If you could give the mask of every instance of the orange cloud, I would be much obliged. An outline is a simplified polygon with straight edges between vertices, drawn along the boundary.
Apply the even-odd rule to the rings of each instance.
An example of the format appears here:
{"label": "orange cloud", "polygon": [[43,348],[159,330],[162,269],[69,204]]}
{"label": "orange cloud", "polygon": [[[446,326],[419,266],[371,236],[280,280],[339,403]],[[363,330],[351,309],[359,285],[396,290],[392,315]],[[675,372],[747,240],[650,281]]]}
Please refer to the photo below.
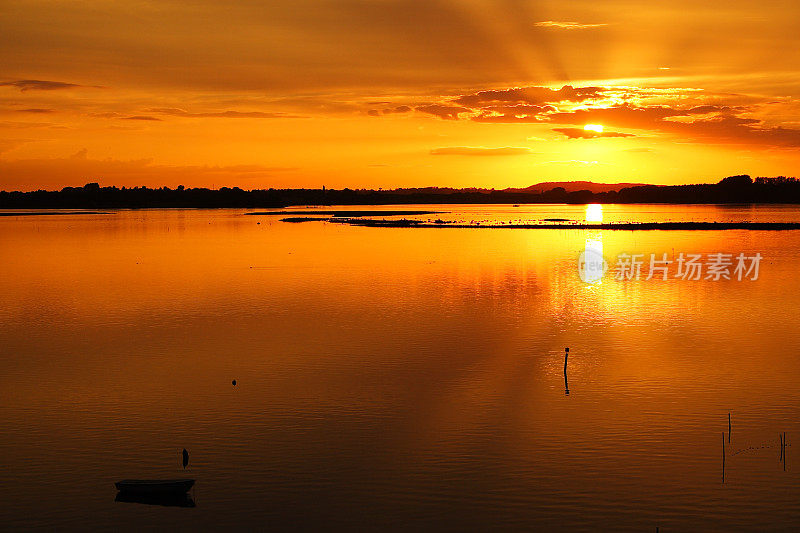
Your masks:
{"label": "orange cloud", "polygon": [[[26,80],[18,80],[14,81],[0,82],[0,86],[10,86],[18,88],[23,92],[33,90],[45,91],[63,89],[87,87],[87,86],[64,82],[28,79]],[[92,88],[101,88],[98,86],[88,86]]]}
{"label": "orange cloud", "polygon": [[530,104],[537,105],[564,102],[580,102],[598,98],[604,94],[605,88],[592,86],[584,87],[574,87],[570,85],[566,85],[559,89],[539,86],[521,87],[496,90],[486,90],[464,95],[457,98],[453,102],[466,106],[475,107],[482,107],[487,105],[506,104],[510,103],[519,104]]}
{"label": "orange cloud", "polygon": [[567,21],[552,21],[548,20],[535,23],[535,26],[540,27],[569,30],[596,28],[606,26],[609,24],[601,23],[589,24]]}
{"label": "orange cloud", "polygon": [[161,119],[156,117],[144,115],[133,115],[135,116],[130,116],[122,117],[123,120],[129,120],[150,121],[161,121]]}
{"label": "orange cloud", "polygon": [[414,108],[418,111],[436,116],[446,120],[458,120],[460,114],[465,113],[469,113],[473,110],[464,107],[449,105],[442,105],[433,104],[420,106]]}
{"label": "orange cloud", "polygon": [[230,110],[215,112],[203,112],[191,113],[182,109],[174,108],[156,108],[149,110],[152,112],[181,117],[198,118],[249,118],[254,119],[291,118],[304,118],[300,116],[277,112],[271,112],[249,111],[245,112],[241,111]]}
{"label": "orange cloud", "polygon": [[[478,91],[453,97],[442,97],[439,103],[417,106],[415,110],[447,120],[467,119],[475,122],[505,124],[521,123],[581,125],[595,123],[613,127],[636,129],[674,135],[687,139],[708,142],[752,144],[793,147],[800,146],[800,129],[778,125],[771,125],[757,116],[763,106],[787,103],[778,100],[735,94],[713,94],[685,88],[652,88],[601,86],[579,86],[565,85],[559,89],[541,86],[519,87]],[[572,128],[556,128],[552,130],[571,139],[605,137],[629,137],[635,134],[609,132],[598,134]]]}
{"label": "orange cloud", "polygon": [[535,153],[530,148],[522,147],[497,147],[493,148],[487,147],[477,147],[457,146],[455,147],[447,147],[435,148],[430,151],[430,155],[450,155],[473,156],[500,156],[523,155],[527,155]]}
{"label": "orange cloud", "polygon": [[563,134],[570,139],[589,139],[605,137],[634,137],[634,134],[608,131],[599,132],[586,130],[582,128],[553,128],[552,131]]}
{"label": "orange cloud", "polygon": [[393,108],[385,108],[380,111],[374,109],[368,110],[368,115],[373,116],[379,116],[381,113],[385,115],[388,114],[401,114],[410,112],[413,109],[407,105],[401,105]]}

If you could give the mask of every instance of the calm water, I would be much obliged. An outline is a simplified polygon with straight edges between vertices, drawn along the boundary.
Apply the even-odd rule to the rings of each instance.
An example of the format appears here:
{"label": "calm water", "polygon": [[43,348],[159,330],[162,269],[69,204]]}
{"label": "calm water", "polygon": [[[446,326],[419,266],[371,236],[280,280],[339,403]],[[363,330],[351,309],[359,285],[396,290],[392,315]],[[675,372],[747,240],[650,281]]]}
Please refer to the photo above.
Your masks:
{"label": "calm water", "polygon": [[[294,225],[236,210],[156,210],[52,217],[0,217],[0,528],[169,529],[249,528],[304,529],[590,530],[645,531],[777,531],[800,527],[800,485],[793,441],[800,433],[800,232],[597,232],[577,230],[523,230],[370,228],[315,222]],[[584,284],[576,273],[579,253],[599,245],[610,261],[619,253],[761,253],[764,258],[757,281],[615,280],[611,272],[598,283]],[[800,221],[800,209],[787,207],[605,206],[604,220]],[[197,478],[193,509],[115,502],[114,481],[130,477],[184,477]],[[586,206],[435,206],[450,220],[523,221],[552,217],[583,220]],[[568,395],[564,394],[563,347],[570,346]],[[192,458],[186,474],[180,466],[178,452],[185,447]],[[781,462],[778,433],[786,431],[789,445]],[[732,417],[731,442],[727,444],[728,412]],[[722,434],[727,450],[723,483]]]}

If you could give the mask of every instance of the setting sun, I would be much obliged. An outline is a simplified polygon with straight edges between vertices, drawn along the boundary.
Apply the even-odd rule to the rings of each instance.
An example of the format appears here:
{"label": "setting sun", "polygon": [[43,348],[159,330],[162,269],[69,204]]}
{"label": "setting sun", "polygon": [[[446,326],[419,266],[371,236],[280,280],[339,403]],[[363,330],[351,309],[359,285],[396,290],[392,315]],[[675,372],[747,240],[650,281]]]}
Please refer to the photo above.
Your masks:
{"label": "setting sun", "polygon": [[584,130],[598,133],[602,133],[603,131],[603,126],[598,124],[588,124],[584,126]]}

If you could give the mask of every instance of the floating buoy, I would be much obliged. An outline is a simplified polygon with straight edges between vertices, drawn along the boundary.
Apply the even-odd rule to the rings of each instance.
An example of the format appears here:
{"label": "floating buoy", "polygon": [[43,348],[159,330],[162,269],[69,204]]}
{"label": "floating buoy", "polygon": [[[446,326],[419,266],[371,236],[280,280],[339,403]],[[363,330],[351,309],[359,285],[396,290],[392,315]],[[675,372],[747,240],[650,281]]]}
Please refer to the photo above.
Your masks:
{"label": "floating buoy", "polygon": [[236,379],[232,380],[232,385],[235,386],[237,385],[237,381],[235,380]]}
{"label": "floating buoy", "polygon": [[183,467],[185,470],[188,465],[189,461],[189,456],[188,451],[184,448],[182,452],[182,461]]}

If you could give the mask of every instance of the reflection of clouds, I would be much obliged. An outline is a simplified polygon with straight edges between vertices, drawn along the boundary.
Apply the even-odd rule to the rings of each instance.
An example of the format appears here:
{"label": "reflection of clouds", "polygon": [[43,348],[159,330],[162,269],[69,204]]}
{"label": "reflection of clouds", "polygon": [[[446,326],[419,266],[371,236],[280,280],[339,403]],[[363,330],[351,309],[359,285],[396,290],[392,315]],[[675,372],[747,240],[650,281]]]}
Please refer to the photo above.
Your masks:
{"label": "reflection of clouds", "polygon": [[565,160],[545,161],[538,164],[564,164],[571,165],[575,164],[590,165],[609,165],[612,163],[608,163],[596,161],[577,160],[573,159],[574,160]]}

